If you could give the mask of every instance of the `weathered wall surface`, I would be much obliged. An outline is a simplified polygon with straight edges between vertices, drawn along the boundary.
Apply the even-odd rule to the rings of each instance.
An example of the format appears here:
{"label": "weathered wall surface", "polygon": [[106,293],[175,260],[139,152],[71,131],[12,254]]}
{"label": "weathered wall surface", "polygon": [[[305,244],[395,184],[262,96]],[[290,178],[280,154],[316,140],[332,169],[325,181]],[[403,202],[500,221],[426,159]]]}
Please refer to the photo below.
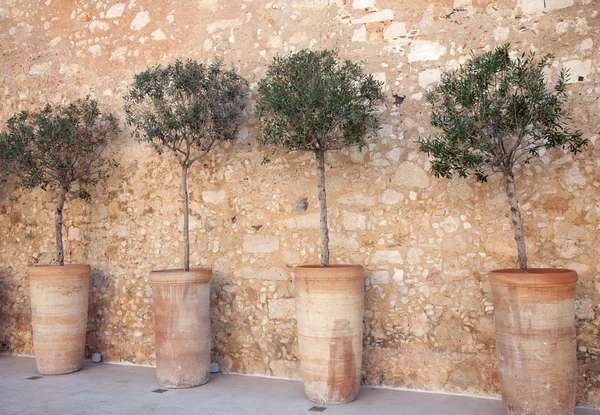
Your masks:
{"label": "weathered wall surface", "polygon": [[[388,97],[381,133],[360,153],[357,148],[327,155],[333,263],[358,263],[367,266],[364,383],[490,395],[497,394],[492,305],[486,273],[494,268],[514,266],[516,261],[506,201],[498,177],[485,186],[470,180],[444,181],[430,177],[426,158],[412,144],[419,135],[430,131],[424,93],[439,80],[441,73],[465,61],[472,49],[478,53],[508,41],[520,49],[555,53],[552,74],[565,67],[572,70],[571,105],[576,123],[595,144],[600,125],[600,3],[594,0],[404,1],[393,0],[171,1],[4,1],[0,2],[0,116],[1,123],[18,110],[91,95],[123,119],[121,98],[135,73],[154,63],[189,57],[204,61],[218,54],[237,65],[252,83],[260,79],[273,55],[306,48],[339,48],[342,57],[365,60],[367,69],[386,82]],[[276,152],[267,166],[260,163],[268,150],[255,145],[256,125],[250,110],[236,143],[224,146],[190,170],[192,264],[214,268],[212,303],[214,357],[226,371],[299,377],[295,331],[292,265],[318,263],[318,219],[315,163],[310,154]],[[133,141],[126,130],[112,151],[122,165],[108,181],[95,189],[92,204],[69,199],[65,213],[66,257],[71,262],[89,262],[93,267],[87,352],[101,351],[107,360],[152,364],[154,357],[149,270],[181,266],[182,249],[179,168],[170,156],[158,157],[146,146]],[[569,267],[579,271],[577,312],[580,404],[600,406],[600,317],[600,246],[597,235],[600,209],[598,151],[594,145],[576,159],[559,151],[550,151],[518,173],[531,265]],[[0,271],[2,276],[0,312],[0,341],[10,353],[32,353],[27,265],[52,263],[54,256],[52,218],[55,196],[51,192],[14,190],[9,182],[0,193]],[[392,94],[407,97],[398,107]]]}

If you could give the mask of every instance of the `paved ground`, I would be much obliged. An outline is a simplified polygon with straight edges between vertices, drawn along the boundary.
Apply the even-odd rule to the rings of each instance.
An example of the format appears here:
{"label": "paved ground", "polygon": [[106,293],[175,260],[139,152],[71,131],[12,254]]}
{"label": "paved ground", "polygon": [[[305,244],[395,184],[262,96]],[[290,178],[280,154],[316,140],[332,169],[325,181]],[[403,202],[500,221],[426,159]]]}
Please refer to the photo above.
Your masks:
{"label": "paved ground", "polygon": [[[302,382],[257,377],[233,375],[212,375],[210,382],[202,387],[183,390],[172,390],[162,393],[153,393],[158,387],[155,380],[153,368],[146,367],[87,363],[82,371],[73,374],[29,380],[36,375],[34,358],[1,355],[0,360],[0,415],[99,415],[104,414],[159,415],[213,415],[230,414],[253,415],[290,415],[320,413],[310,410],[314,405],[304,396]],[[503,415],[502,404],[497,400],[438,394],[370,388],[362,388],[357,400],[350,404],[339,406],[328,406],[322,413],[326,415],[346,414],[351,415],[375,414],[380,415],[424,415],[450,414],[457,415]],[[576,415],[600,415],[600,411],[579,408]]]}

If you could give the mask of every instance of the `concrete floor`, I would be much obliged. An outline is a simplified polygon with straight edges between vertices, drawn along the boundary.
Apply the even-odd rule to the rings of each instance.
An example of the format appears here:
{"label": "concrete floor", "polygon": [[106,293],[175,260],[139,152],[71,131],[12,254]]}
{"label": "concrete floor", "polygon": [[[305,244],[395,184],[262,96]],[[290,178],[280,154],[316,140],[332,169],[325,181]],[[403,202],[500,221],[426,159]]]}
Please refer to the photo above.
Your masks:
{"label": "concrete floor", "polygon": [[[0,356],[0,415],[88,415],[114,414],[209,415],[232,414],[255,415],[288,415],[320,413],[310,409],[316,406],[304,397],[302,382],[288,380],[224,374],[212,375],[209,383],[201,387],[183,390],[169,390],[163,393],[153,393],[158,387],[153,368],[136,366],[86,363],[84,370],[72,374],[31,380],[26,378],[37,376],[34,359],[29,357]],[[429,393],[363,387],[357,400],[350,404],[339,406],[327,406],[323,413],[327,415],[343,414],[352,415],[376,414],[413,415],[453,414],[458,415],[503,415],[502,403],[498,400]],[[600,411],[578,409],[576,415],[600,415]]]}

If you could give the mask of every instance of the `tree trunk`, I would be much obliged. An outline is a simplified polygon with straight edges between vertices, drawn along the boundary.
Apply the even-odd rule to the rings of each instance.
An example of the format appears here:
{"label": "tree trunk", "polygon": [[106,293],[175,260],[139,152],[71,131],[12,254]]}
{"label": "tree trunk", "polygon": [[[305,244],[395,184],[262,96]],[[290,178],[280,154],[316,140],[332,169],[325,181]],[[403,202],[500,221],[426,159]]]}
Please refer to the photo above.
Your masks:
{"label": "tree trunk", "polygon": [[190,270],[190,256],[189,233],[189,212],[188,201],[187,178],[187,173],[188,165],[182,165],[182,188],[184,209],[183,212],[183,225],[184,247],[184,268],[185,272]]}
{"label": "tree trunk", "polygon": [[62,231],[63,226],[62,221],[63,210],[68,190],[68,188],[63,186],[60,190],[60,194],[59,199],[56,206],[54,214],[55,224],[56,248],[56,262],[58,266],[64,266],[64,253]]}
{"label": "tree trunk", "polygon": [[329,258],[329,240],[327,218],[326,188],[325,185],[325,165],[324,158],[325,152],[322,150],[316,150],[318,184],[319,198],[320,220],[320,245],[321,267],[330,267]]}
{"label": "tree trunk", "polygon": [[517,246],[519,267],[522,273],[527,273],[527,261],[526,248],[522,224],[522,220],[519,206],[514,176],[512,169],[508,169],[503,172],[504,182],[506,193],[508,198],[515,235],[514,239],[515,239]]}

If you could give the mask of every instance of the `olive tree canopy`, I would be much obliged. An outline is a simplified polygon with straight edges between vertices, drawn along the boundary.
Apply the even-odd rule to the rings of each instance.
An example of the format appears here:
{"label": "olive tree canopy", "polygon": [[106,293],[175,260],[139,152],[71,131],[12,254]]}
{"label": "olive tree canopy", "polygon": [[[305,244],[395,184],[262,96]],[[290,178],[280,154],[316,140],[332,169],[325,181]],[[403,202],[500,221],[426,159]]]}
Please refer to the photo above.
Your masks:
{"label": "olive tree canopy", "polygon": [[202,158],[221,142],[235,139],[239,124],[239,118],[245,106],[248,86],[247,81],[238,74],[235,68],[224,69],[221,59],[207,65],[193,60],[184,61],[178,60],[166,66],[157,65],[136,75],[128,93],[124,98],[127,124],[133,127],[133,134],[140,141],[148,142],[160,155],[166,150],[175,156],[182,169],[182,189],[184,208],[184,269],[189,272],[189,221],[187,179],[188,168],[196,161]]}
{"label": "olive tree canopy", "polygon": [[[86,187],[95,185],[100,180],[106,178],[110,168],[117,164],[112,160],[107,160],[104,156],[104,151],[110,141],[116,137],[119,132],[117,121],[111,114],[105,115],[100,111],[97,101],[87,97],[66,106],[48,104],[40,111],[21,111],[10,118],[7,122],[6,130],[0,133],[0,156],[8,165],[12,174],[18,177],[23,187],[27,188],[58,189],[59,197],[55,211],[55,226],[57,251],[56,258],[57,265],[64,265],[64,255],[62,233],[62,215],[67,193],[74,191],[83,199],[90,200],[90,194]],[[74,187],[75,182],[80,186]]]}
{"label": "olive tree canopy", "polygon": [[455,174],[462,178],[474,173],[478,181],[485,182],[490,175],[496,173],[502,174],[515,232],[519,266],[522,272],[527,272],[527,255],[514,175],[516,165],[527,163],[539,155],[541,150],[558,147],[577,154],[587,142],[580,131],[569,128],[570,114],[562,107],[567,100],[566,85],[568,74],[562,70],[553,89],[548,88],[545,69],[552,55],[546,55],[539,59],[532,53],[519,55],[515,58],[510,57],[510,45],[506,44],[490,52],[472,58],[457,70],[445,73],[439,84],[427,97],[432,107],[431,124],[439,129],[439,133],[419,139],[418,146],[431,156],[432,172],[439,177],[452,178]]}
{"label": "olive tree canopy", "polygon": [[256,112],[262,132],[261,144],[282,147],[292,150],[310,151],[315,153],[317,166],[319,196],[321,236],[321,266],[329,267],[329,258],[324,153],[329,150],[336,150],[351,146],[364,147],[367,136],[377,131],[379,124],[378,107],[384,98],[382,84],[374,79],[372,75],[364,73],[361,64],[339,59],[337,52],[329,50],[317,51],[303,50],[297,53],[276,57],[268,69],[266,76],[259,82]]}

